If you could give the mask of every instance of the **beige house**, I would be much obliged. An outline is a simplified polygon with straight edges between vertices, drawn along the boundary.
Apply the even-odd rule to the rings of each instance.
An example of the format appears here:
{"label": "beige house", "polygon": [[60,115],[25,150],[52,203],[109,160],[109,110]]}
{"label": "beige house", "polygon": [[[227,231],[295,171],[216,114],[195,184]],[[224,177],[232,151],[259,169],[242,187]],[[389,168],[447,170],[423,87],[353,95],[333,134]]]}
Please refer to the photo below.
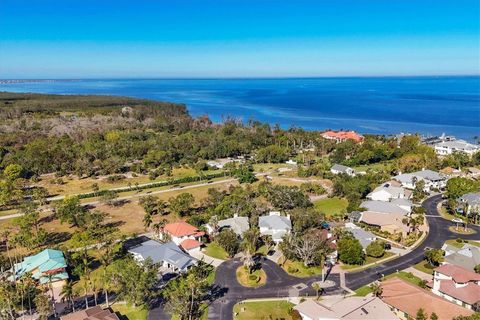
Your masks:
{"label": "beige house", "polygon": [[369,211],[362,212],[362,216],[359,221],[365,223],[369,225],[381,227],[380,228],[381,231],[388,232],[392,234],[400,233],[402,236],[406,236],[410,228],[401,222],[406,216],[402,214],[397,214],[393,213],[387,214]]}
{"label": "beige house", "polygon": [[359,319],[370,320],[388,320],[399,319],[390,309],[390,308],[377,297],[366,297],[330,298],[328,297],[320,301],[314,300],[306,300],[293,308],[298,311],[303,320],[319,320],[342,319],[361,320]]}

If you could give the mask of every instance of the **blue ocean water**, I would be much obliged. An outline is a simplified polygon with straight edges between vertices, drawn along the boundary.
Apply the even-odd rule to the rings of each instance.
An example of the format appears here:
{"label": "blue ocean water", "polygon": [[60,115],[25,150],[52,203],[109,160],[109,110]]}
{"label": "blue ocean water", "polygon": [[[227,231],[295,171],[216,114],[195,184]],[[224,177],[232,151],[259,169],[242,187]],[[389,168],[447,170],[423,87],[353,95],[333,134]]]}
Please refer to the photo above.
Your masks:
{"label": "blue ocean water", "polygon": [[47,82],[32,82],[0,84],[0,91],[66,94],[98,94],[119,95],[177,102],[186,104],[191,114],[195,116],[207,114],[212,120],[218,122],[229,116],[245,120],[253,119],[274,124],[278,124],[285,128],[296,126],[310,130],[337,129],[352,129],[362,133],[391,134],[402,132],[416,132],[428,135],[445,133],[469,140],[480,134],[480,77],[387,77],[365,78],[303,78],[281,79],[157,79],[134,80],[128,79],[63,81]]}

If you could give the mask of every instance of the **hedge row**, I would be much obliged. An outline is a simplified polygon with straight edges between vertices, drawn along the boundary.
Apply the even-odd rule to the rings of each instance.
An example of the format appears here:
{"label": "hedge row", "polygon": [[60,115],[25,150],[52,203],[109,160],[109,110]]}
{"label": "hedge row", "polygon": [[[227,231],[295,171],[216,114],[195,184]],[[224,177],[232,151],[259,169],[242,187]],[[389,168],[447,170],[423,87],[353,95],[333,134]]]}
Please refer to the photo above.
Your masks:
{"label": "hedge row", "polygon": [[[203,176],[190,176],[182,178],[174,179],[163,181],[146,184],[146,185],[126,187],[113,190],[116,192],[121,192],[137,190],[137,191],[142,190],[160,187],[179,184],[184,183],[196,182],[206,180],[223,177],[229,175],[226,173],[216,173]],[[97,192],[93,192],[85,193],[78,195],[78,198],[82,199],[94,197],[102,196],[111,191],[113,191],[109,189],[104,189]]]}

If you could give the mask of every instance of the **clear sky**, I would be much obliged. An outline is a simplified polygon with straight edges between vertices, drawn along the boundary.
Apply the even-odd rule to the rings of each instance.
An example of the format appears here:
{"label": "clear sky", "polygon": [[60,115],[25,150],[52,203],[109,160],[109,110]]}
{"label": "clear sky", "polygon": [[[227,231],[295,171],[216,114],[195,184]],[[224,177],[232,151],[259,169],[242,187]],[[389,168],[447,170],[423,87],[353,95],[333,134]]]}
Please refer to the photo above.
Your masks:
{"label": "clear sky", "polygon": [[0,78],[75,78],[98,77],[265,77],[322,76],[421,75],[480,74],[480,48],[479,39],[480,1],[476,0],[266,0],[32,0],[0,0]]}

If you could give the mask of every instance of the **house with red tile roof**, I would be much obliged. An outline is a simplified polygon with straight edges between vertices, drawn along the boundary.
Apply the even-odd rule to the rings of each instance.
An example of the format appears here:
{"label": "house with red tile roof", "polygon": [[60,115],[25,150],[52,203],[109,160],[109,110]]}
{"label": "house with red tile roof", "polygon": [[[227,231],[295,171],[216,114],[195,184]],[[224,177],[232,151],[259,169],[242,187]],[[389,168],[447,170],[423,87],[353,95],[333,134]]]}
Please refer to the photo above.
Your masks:
{"label": "house with red tile roof", "polygon": [[471,310],[480,311],[480,275],[462,267],[451,264],[445,264],[435,269],[434,272],[433,281],[430,285],[433,293],[442,297],[447,300],[455,303]]}
{"label": "house with red tile roof", "polygon": [[202,238],[205,234],[205,232],[201,231],[197,228],[183,221],[178,221],[170,224],[166,224],[163,229],[162,239],[166,240],[170,238],[174,243],[178,245],[183,249],[188,252],[199,251],[202,244]]}
{"label": "house with red tile roof", "polygon": [[330,130],[323,133],[322,132],[322,137],[326,139],[333,140],[334,140],[338,143],[343,142],[348,140],[352,140],[358,143],[362,142],[364,138],[363,136],[353,131],[332,131]]}
{"label": "house with red tile roof", "polygon": [[431,292],[396,277],[381,282],[382,293],[381,296],[382,301],[389,305],[399,318],[404,319],[412,319],[416,318],[417,311],[421,308],[430,316],[434,312],[440,320],[451,320],[458,316],[471,316],[474,312],[439,297]]}

